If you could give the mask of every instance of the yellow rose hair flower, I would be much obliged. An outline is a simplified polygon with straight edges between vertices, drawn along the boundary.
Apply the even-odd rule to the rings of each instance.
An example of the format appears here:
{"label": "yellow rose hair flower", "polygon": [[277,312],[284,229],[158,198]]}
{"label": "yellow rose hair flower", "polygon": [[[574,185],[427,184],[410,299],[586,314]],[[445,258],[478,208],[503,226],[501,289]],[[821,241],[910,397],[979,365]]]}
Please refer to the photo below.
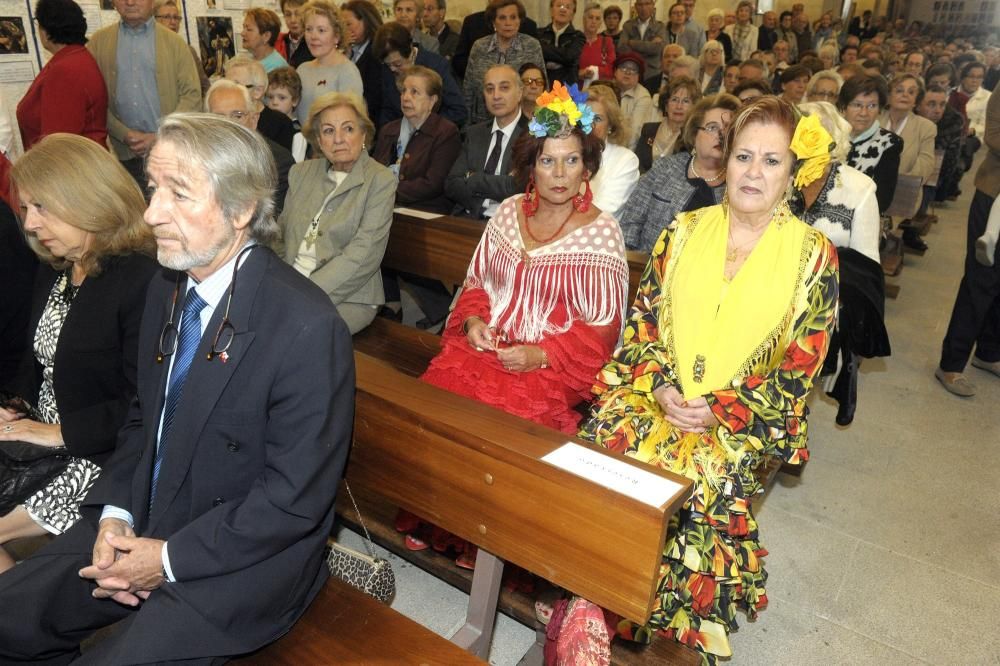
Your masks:
{"label": "yellow rose hair flower", "polygon": [[790,148],[802,162],[796,174],[794,183],[797,188],[801,189],[821,177],[826,167],[831,160],[830,151],[834,143],[831,135],[822,125],[817,115],[808,115],[802,117],[797,124]]}

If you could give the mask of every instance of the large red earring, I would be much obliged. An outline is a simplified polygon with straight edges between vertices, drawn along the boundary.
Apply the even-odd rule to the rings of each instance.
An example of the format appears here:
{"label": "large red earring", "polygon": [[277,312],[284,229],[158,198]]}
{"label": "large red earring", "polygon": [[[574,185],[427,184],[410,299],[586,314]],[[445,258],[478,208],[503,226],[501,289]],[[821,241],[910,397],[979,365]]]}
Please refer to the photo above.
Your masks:
{"label": "large red earring", "polygon": [[573,198],[573,205],[576,210],[581,213],[586,213],[589,209],[593,198],[593,194],[590,185],[589,177],[584,179],[585,187],[584,193],[575,195]]}
{"label": "large red earring", "polygon": [[536,213],[539,207],[538,196],[535,187],[533,173],[529,178],[524,197],[521,202],[523,211],[526,217],[533,217]]}

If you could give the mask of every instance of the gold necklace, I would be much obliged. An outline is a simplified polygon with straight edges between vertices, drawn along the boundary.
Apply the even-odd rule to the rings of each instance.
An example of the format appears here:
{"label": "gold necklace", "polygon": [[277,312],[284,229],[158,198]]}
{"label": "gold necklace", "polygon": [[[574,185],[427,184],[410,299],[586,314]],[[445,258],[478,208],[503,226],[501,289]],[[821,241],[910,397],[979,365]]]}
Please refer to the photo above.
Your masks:
{"label": "gold necklace", "polygon": [[[731,250],[727,248],[726,261],[731,263],[736,261],[744,247],[754,244],[762,237],[763,233],[760,233],[755,237],[739,246],[736,246],[732,234],[732,227],[731,222],[728,230],[729,244],[733,246]],[[767,223],[760,228],[766,229]]]}

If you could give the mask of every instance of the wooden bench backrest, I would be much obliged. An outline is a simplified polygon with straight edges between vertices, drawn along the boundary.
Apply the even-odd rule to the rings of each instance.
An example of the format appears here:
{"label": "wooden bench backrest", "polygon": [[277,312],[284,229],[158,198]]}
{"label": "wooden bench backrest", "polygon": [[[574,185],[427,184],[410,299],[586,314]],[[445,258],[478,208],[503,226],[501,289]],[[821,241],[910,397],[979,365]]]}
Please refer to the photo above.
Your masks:
{"label": "wooden bench backrest", "polygon": [[426,384],[397,370],[390,363],[356,351],[357,387],[354,442],[347,474],[351,485],[365,492],[374,492],[502,558],[636,622],[646,622],[651,612],[668,520],[688,495],[691,483],[682,477],[656,470],[577,440],[580,444],[679,483],[683,488],[661,507],[650,506],[544,462],[540,459],[570,439],[566,435]]}
{"label": "wooden bench backrest", "polygon": [[[458,217],[444,216],[429,220],[395,212],[385,255],[381,264],[387,268],[441,281],[446,284],[460,284],[464,282],[469,264],[485,227],[484,222]],[[629,297],[633,297],[637,291],[640,278],[648,259],[648,255],[630,250],[628,254],[629,272]]]}

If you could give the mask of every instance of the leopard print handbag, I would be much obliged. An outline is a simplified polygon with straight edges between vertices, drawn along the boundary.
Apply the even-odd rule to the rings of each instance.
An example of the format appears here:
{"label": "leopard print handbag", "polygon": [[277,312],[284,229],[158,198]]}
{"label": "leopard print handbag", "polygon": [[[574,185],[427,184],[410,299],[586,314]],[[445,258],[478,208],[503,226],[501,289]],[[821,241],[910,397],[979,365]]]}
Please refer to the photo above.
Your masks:
{"label": "leopard print handbag", "polygon": [[396,591],[395,577],[390,562],[376,555],[371,539],[346,480],[344,484],[356,512],[360,523],[365,532],[365,548],[367,552],[360,552],[332,541],[330,542],[327,563],[331,574],[359,590],[386,604],[391,603]]}

